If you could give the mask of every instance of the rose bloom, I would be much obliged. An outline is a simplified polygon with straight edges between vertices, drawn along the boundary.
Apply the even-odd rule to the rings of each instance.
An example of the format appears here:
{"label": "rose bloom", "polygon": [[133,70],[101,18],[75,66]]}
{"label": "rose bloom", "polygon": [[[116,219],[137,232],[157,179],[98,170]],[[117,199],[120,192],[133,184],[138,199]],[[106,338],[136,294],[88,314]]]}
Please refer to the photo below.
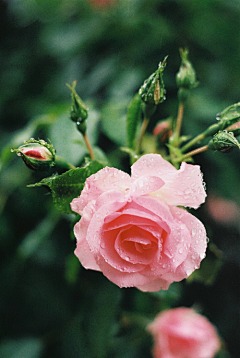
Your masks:
{"label": "rose bloom", "polygon": [[154,321],[146,328],[153,336],[154,341],[153,354],[154,358],[213,358],[220,348],[221,344],[219,337],[215,328],[207,319],[207,318],[197,313],[193,309],[182,307],[164,311],[158,315]]}
{"label": "rose bloom", "polygon": [[74,226],[74,232],[77,240],[76,255],[86,269],[99,270],[110,280],[120,287],[136,287],[144,291],[157,291],[161,289],[167,289],[173,281],[180,281],[189,276],[199,265],[205,254],[207,244],[205,228],[199,220],[184,209],[176,206],[186,206],[196,208],[204,201],[206,196],[199,166],[182,163],[179,170],[157,154],[147,154],[138,159],[131,167],[131,175],[115,168],[106,167],[88,178],[80,196],[72,201],[71,208],[82,216],[80,221]]}

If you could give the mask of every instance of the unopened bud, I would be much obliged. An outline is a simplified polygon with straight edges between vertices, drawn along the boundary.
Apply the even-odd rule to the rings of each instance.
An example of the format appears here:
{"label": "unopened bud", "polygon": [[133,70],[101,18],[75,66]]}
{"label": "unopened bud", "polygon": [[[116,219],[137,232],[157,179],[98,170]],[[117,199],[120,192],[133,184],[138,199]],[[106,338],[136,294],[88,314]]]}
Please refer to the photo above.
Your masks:
{"label": "unopened bud", "polygon": [[78,131],[84,135],[86,134],[86,128],[87,130],[86,122],[84,121],[80,122],[80,121],[76,123]]}
{"label": "unopened bud", "polygon": [[172,134],[172,122],[171,118],[170,118],[163,121],[159,121],[155,127],[153,131],[153,135],[158,137],[159,138],[161,143],[165,143],[169,138]]}
{"label": "unopened bud", "polygon": [[18,156],[21,156],[26,165],[31,169],[36,170],[46,170],[53,166],[55,163],[55,150],[52,145],[42,140],[29,139],[31,140],[27,141],[21,146],[17,149],[12,149],[12,152],[16,152]]}
{"label": "unopened bud", "polygon": [[150,76],[147,80],[145,80],[139,91],[139,93],[143,102],[147,104],[153,105],[157,105],[165,100],[165,95],[166,91],[164,86],[163,77],[162,79],[164,69],[166,66],[167,55],[163,60],[164,61],[159,63],[158,69],[152,74]]}
{"label": "unopened bud", "polygon": [[179,70],[179,71],[176,76],[176,81],[179,88],[183,87],[188,89],[192,89],[198,85],[198,83],[196,79],[196,73],[191,63],[188,59],[188,50],[186,49],[180,49],[181,63]]}
{"label": "unopened bud", "polygon": [[68,84],[66,84],[67,86],[71,91],[72,102],[71,106],[70,117],[74,122],[81,122],[85,121],[88,116],[88,111],[85,104],[77,93],[75,89],[77,82],[78,81],[73,81],[71,86]]}
{"label": "unopened bud", "polygon": [[233,150],[234,147],[236,147],[240,149],[240,144],[236,138],[235,138],[233,133],[231,132],[223,131],[219,131],[219,132],[215,134],[208,144],[208,149],[217,150],[223,153],[227,153]]}

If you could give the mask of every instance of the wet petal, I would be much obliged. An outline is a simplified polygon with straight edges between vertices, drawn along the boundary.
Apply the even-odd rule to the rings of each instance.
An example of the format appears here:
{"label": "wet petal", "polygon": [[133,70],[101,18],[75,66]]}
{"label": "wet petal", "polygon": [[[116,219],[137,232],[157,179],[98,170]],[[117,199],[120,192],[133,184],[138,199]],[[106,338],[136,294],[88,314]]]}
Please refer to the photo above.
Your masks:
{"label": "wet petal", "polygon": [[161,188],[164,184],[164,182],[161,178],[154,176],[143,176],[133,181],[129,194],[131,196],[135,196],[144,195],[149,193],[154,192]]}
{"label": "wet petal", "polygon": [[114,190],[119,192],[124,193],[129,189],[131,185],[131,181],[130,176],[126,173],[120,170],[113,168],[105,167],[96,173],[87,178],[83,189],[79,198],[73,199],[71,206],[72,210],[82,215],[82,211],[85,206],[92,200],[96,200],[101,194],[110,190]]}
{"label": "wet petal", "polygon": [[192,207],[196,209],[205,201],[206,195],[203,183],[201,171],[199,166],[183,163],[182,164],[179,170],[178,170],[171,164],[165,160],[158,154],[146,154],[133,164],[132,169],[132,179],[135,180],[143,176],[156,176],[162,179],[165,184],[153,194],[157,198],[165,200],[170,205],[178,205]]}

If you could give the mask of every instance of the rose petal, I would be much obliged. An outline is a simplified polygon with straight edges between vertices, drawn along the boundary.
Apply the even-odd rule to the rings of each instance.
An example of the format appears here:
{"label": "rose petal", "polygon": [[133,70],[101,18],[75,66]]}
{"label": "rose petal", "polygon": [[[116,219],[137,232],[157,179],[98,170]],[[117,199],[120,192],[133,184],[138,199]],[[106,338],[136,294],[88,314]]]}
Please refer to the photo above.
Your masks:
{"label": "rose petal", "polygon": [[[145,266],[139,262],[134,262],[133,255],[127,255],[127,253],[123,251],[120,256],[120,249],[117,243],[120,240],[119,237],[123,231],[115,231],[107,232],[109,231],[103,232],[101,239],[101,248],[100,252],[101,257],[100,258],[99,254],[97,259],[99,263],[102,257],[109,266],[109,270],[112,268],[116,269],[120,271],[129,273],[141,271]],[[125,228],[129,229],[130,227]]]}
{"label": "rose petal", "polygon": [[99,266],[97,264],[93,254],[91,251],[87,241],[86,240],[87,230],[89,223],[90,222],[94,212],[94,206],[93,202],[92,202],[84,208],[84,214],[82,218],[74,227],[74,232],[75,236],[77,239],[77,246],[74,252],[76,256],[77,256],[81,263],[86,269],[99,270],[100,270]]}
{"label": "rose petal", "polygon": [[118,268],[116,269],[109,265],[103,257],[99,257],[98,264],[101,269],[101,270],[106,277],[111,281],[120,287],[136,287],[144,285],[149,283],[149,277],[146,276],[141,274],[141,272],[131,272],[129,273],[120,271]]}
{"label": "rose petal", "polygon": [[97,199],[101,194],[110,190],[114,190],[119,192],[124,193],[129,189],[131,185],[131,181],[130,176],[126,173],[120,170],[113,168],[105,167],[96,173],[87,178],[83,189],[79,198],[73,199],[71,206],[72,210],[77,212],[82,216],[82,211],[85,206],[91,201]]}
{"label": "rose petal", "polygon": [[157,154],[146,154],[141,157],[132,165],[131,170],[132,175],[131,176],[133,180],[135,180],[143,176],[156,176],[161,178],[164,182],[168,180],[168,178],[175,174],[177,171],[175,167],[167,161],[163,159],[161,155]]}
{"label": "rose petal", "polygon": [[157,241],[155,237],[145,230],[141,230],[141,229],[135,226],[130,226],[130,228],[120,231],[115,242],[115,248],[121,258],[130,262],[134,264],[142,264],[146,265],[151,263],[154,255],[158,248]]}
{"label": "rose petal", "polygon": [[157,191],[154,195],[163,199],[170,205],[177,205],[195,208],[196,209],[205,201],[206,195],[203,183],[201,171],[199,166],[183,163],[177,172],[164,186],[164,187]]}
{"label": "rose petal", "polygon": [[142,291],[145,292],[156,292],[162,289],[163,290],[167,290],[169,287],[170,283],[166,281],[162,278],[158,278],[156,279],[151,281],[146,283],[147,284],[139,285],[135,286]]}
{"label": "rose petal", "polygon": [[194,165],[183,163],[182,164],[179,170],[178,170],[171,164],[165,160],[158,154],[146,154],[133,164],[132,169],[132,178],[135,179],[145,175],[154,176],[159,176],[165,183],[165,185],[153,194],[157,198],[165,200],[170,205],[178,205],[192,207],[196,209],[205,201],[206,195],[204,187],[200,168],[198,165]]}
{"label": "rose petal", "polygon": [[199,268],[200,264],[206,253],[207,244],[207,240],[206,231],[204,225],[197,218],[186,211],[176,207],[172,207],[171,210],[174,216],[180,220],[185,224],[191,236],[191,245],[187,250],[188,254],[186,258],[181,265],[177,268],[176,272],[176,276],[182,277],[184,274],[187,278],[195,269]]}
{"label": "rose petal", "polygon": [[131,196],[135,196],[142,195],[157,191],[159,189],[164,185],[164,181],[160,178],[155,176],[142,176],[142,177],[135,179],[132,184],[130,190],[129,195]]}
{"label": "rose petal", "polygon": [[[115,219],[115,213],[105,218],[105,223],[110,223],[109,230],[112,226],[112,228],[121,226],[121,222],[126,224],[126,222],[130,224],[147,224],[156,225],[165,231],[170,232],[170,229],[166,219],[168,213],[163,212],[166,211],[166,207],[158,201],[153,198],[147,197],[145,200],[143,196],[142,202],[146,202],[146,201],[150,204],[145,208],[143,204],[141,208],[136,202],[130,202],[124,207],[124,211],[122,213],[118,213],[118,217],[119,218]],[[154,210],[154,206],[150,205],[155,201],[156,202],[156,206],[161,209],[162,211],[162,217],[157,216],[155,213],[150,211],[149,208]],[[172,217],[171,213],[168,219],[172,221]],[[114,220],[110,221],[112,217]],[[140,200],[139,198],[136,200]]]}

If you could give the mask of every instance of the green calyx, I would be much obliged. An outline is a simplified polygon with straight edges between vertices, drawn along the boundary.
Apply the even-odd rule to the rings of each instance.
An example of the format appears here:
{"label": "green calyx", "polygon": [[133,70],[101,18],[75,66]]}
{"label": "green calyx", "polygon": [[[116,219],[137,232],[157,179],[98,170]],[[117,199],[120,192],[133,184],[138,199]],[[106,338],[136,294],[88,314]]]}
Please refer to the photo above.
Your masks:
{"label": "green calyx", "polygon": [[236,147],[240,149],[240,144],[236,138],[235,138],[233,133],[231,132],[223,131],[219,131],[219,132],[215,134],[208,144],[208,149],[215,150],[217,150],[223,153],[227,153],[231,151]]}
{"label": "green calyx", "polygon": [[179,88],[191,89],[196,87],[198,85],[198,81],[196,79],[196,73],[191,63],[188,59],[188,50],[186,49],[180,49],[181,63],[179,70],[176,76],[176,82]]}
{"label": "green calyx", "polygon": [[152,105],[155,106],[164,101],[165,99],[165,94],[166,92],[163,80],[163,73],[164,69],[166,66],[166,61],[168,56],[166,56],[162,62],[160,62],[157,70],[149,76],[149,78],[145,80],[139,91],[142,101],[148,105]]}
{"label": "green calyx", "polygon": [[78,81],[74,81],[73,80],[72,85],[66,84],[67,86],[71,91],[72,105],[71,103],[70,117],[72,121],[81,123],[85,121],[88,116],[88,111],[86,105],[77,93],[75,89],[77,82]]}

